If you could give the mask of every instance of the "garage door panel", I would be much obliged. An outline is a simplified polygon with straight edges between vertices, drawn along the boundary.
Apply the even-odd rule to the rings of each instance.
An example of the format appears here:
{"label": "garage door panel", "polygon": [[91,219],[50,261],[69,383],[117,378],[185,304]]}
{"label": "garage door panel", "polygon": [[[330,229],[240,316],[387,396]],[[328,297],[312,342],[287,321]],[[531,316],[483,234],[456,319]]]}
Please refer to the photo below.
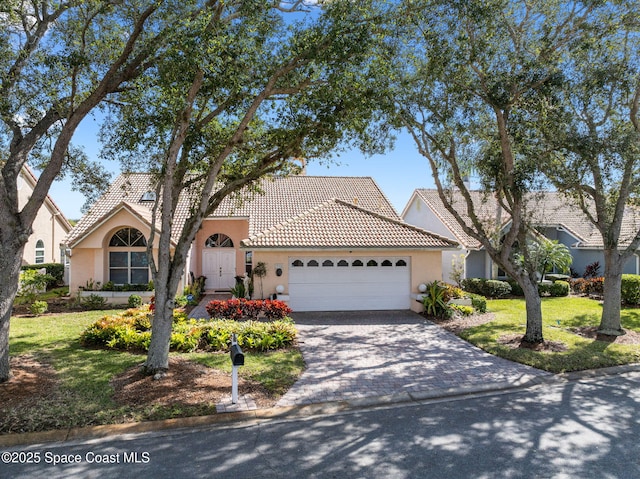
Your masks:
{"label": "garage door panel", "polygon": [[[370,257],[330,258],[335,266],[322,266],[324,261],[328,265],[327,258],[313,257],[304,258],[290,258],[289,285],[290,306],[296,311],[325,311],[369,309],[373,310],[410,309],[410,277],[409,258],[401,258],[406,266],[367,266]],[[341,259],[348,261],[349,266],[336,266]],[[293,262],[298,259],[305,265],[294,268]],[[389,262],[389,258],[373,258],[380,265],[385,259]],[[355,260],[360,260],[365,266],[353,266]],[[390,258],[394,265],[399,258]],[[320,266],[307,266],[311,262]]]}

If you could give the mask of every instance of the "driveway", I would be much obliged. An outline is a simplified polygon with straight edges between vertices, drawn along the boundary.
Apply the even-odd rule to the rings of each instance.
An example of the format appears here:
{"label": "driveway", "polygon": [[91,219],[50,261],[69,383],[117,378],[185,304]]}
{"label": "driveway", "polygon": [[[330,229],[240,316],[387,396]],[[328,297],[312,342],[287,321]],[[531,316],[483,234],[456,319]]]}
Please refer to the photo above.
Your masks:
{"label": "driveway", "polygon": [[415,313],[408,311],[377,311],[369,312],[292,313],[299,331],[299,342],[307,368],[301,377],[276,405],[285,406],[393,395],[401,393],[426,396],[435,396],[524,383],[540,376],[550,376],[550,373],[495,357],[473,346]]}

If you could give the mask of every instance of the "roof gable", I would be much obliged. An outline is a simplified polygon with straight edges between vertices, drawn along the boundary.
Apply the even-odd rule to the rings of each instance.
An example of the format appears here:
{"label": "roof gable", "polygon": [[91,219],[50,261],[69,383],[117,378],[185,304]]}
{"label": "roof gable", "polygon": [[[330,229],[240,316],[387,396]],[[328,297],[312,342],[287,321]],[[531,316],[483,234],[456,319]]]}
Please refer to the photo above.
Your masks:
{"label": "roof gable", "polygon": [[[560,192],[541,191],[531,193],[527,200],[527,213],[533,225],[545,227],[557,227],[565,230],[576,239],[575,247],[590,248],[603,248],[602,238],[596,227],[589,220],[581,209],[572,203]],[[429,189],[419,189],[414,192],[438,217],[446,226],[463,246],[470,249],[480,249],[482,246],[480,242],[466,233],[454,217],[443,204],[437,190]],[[495,224],[505,229],[509,222],[509,217],[493,197],[478,191],[470,192],[478,216],[482,221]],[[629,243],[640,227],[640,212],[629,206],[625,211],[625,218],[620,236],[622,245]],[[466,204],[461,193],[457,191],[452,193],[451,200],[467,225],[471,225],[471,220],[466,212]]]}
{"label": "roof gable", "polygon": [[436,249],[453,248],[457,246],[454,242],[403,222],[394,218],[390,218],[338,199],[330,199],[308,210],[242,242],[243,247],[254,248],[413,248],[432,248]]}
{"label": "roof gable", "polygon": [[[210,217],[249,217],[249,236],[255,235],[300,214],[332,198],[356,204],[368,210],[399,221],[400,217],[371,177],[293,176],[264,179],[258,184],[258,192],[245,190],[237,195],[225,198]],[[91,208],[67,237],[66,242],[70,244],[76,244],[86,235],[95,229],[95,224],[99,222],[117,206],[124,202],[137,211],[139,215],[148,216],[150,224],[153,201],[142,201],[143,195],[152,188],[150,174],[123,174],[118,177],[105,193]],[[189,213],[190,203],[187,195],[182,195],[173,220],[173,241],[177,241],[179,235]]]}

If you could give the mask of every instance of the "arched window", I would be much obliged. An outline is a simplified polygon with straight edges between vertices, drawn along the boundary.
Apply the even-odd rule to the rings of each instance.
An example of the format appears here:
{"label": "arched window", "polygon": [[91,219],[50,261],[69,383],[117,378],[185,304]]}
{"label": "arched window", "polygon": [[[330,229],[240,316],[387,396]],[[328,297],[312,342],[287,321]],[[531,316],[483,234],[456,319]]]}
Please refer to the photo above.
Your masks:
{"label": "arched window", "polygon": [[333,261],[326,259],[328,260],[323,261],[322,266],[325,267],[333,267],[334,265]]}
{"label": "arched window", "polygon": [[365,264],[360,260],[354,260],[352,264],[353,267],[361,267]]}
{"label": "arched window", "polygon": [[149,282],[149,271],[146,250],[147,243],[143,234],[138,230],[134,228],[122,228],[113,235],[109,242],[109,281],[118,284],[145,284]]}
{"label": "arched window", "polygon": [[299,259],[292,261],[292,266],[295,267],[302,267],[304,266],[303,262]]}
{"label": "arched window", "polygon": [[44,261],[45,257],[45,248],[43,240],[39,240],[36,242],[35,251],[35,264],[42,264],[46,261]]}
{"label": "arched window", "polygon": [[234,247],[233,241],[226,234],[217,233],[210,236],[205,242],[205,247],[210,248],[225,247],[223,248],[230,247],[228,248]]}
{"label": "arched window", "polygon": [[340,267],[348,267],[349,265],[349,264],[346,260],[342,259],[343,260],[338,261],[338,264],[336,264]]}
{"label": "arched window", "polygon": [[318,261],[314,260],[309,260],[307,264],[308,267],[318,267],[319,265]]}
{"label": "arched window", "polygon": [[374,260],[372,259],[367,262],[367,266],[370,267],[374,267],[378,266],[378,263]]}
{"label": "arched window", "polygon": [[407,266],[407,262],[401,259],[396,262],[396,266],[400,267],[404,267]]}
{"label": "arched window", "polygon": [[393,266],[393,264],[389,259],[385,260],[380,264],[384,267],[388,267]]}

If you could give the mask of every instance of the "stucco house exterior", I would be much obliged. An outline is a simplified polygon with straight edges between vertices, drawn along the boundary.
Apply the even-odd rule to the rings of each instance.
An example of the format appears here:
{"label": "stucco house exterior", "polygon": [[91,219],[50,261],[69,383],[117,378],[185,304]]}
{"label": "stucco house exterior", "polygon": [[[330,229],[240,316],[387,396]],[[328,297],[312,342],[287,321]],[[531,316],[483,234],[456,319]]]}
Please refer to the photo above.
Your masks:
{"label": "stucco house exterior", "polygon": [[[417,189],[413,193],[401,215],[406,222],[428,229],[435,233],[458,242],[462,249],[458,251],[444,251],[442,257],[442,280],[449,282],[454,261],[462,261],[464,265],[464,277],[472,277],[500,279],[504,277],[479,242],[464,231],[454,217],[445,207],[436,189]],[[604,265],[602,237],[599,232],[580,209],[558,192],[545,191],[533,193],[529,201],[529,212],[533,225],[548,239],[555,240],[567,246],[573,258],[572,270],[582,275],[587,265],[599,261],[603,271]],[[499,208],[495,199],[484,195],[478,191],[471,191],[472,197],[479,219],[503,231],[509,227],[508,216]],[[624,222],[621,234],[621,245],[628,244],[640,227],[640,213],[637,209],[630,207],[625,210]],[[459,192],[453,192],[451,198],[456,209],[470,226],[471,223],[462,196]],[[626,263],[624,273],[640,274],[640,259],[637,253]]]}
{"label": "stucco house exterior", "polygon": [[[456,248],[456,242],[403,222],[372,178],[362,177],[320,177],[300,175],[265,179],[259,185],[260,193],[248,193],[238,198],[227,198],[214,213],[205,220],[191,247],[184,284],[192,277],[205,276],[207,291],[228,291],[235,283],[235,277],[249,273],[258,262],[266,263],[267,275],[261,280],[256,280],[255,293],[267,297],[277,293],[296,311],[421,309],[421,305],[414,300],[419,284],[441,278],[441,251]],[[68,235],[66,242],[70,252],[70,289],[73,293],[88,282],[144,283],[151,279],[145,256],[146,240],[149,236],[155,195],[151,192],[148,174],[121,175]],[[174,231],[178,232],[186,217],[189,202],[184,199],[174,218]]]}
{"label": "stucco house exterior", "polygon": [[[65,238],[71,230],[72,226],[62,212],[48,195],[33,224],[33,232],[25,246],[23,257],[23,265],[32,264],[55,263],[63,263],[65,256],[63,244]],[[37,178],[29,167],[25,165],[22,169],[18,178],[18,204],[20,209],[25,205],[32,193],[37,182]]]}

